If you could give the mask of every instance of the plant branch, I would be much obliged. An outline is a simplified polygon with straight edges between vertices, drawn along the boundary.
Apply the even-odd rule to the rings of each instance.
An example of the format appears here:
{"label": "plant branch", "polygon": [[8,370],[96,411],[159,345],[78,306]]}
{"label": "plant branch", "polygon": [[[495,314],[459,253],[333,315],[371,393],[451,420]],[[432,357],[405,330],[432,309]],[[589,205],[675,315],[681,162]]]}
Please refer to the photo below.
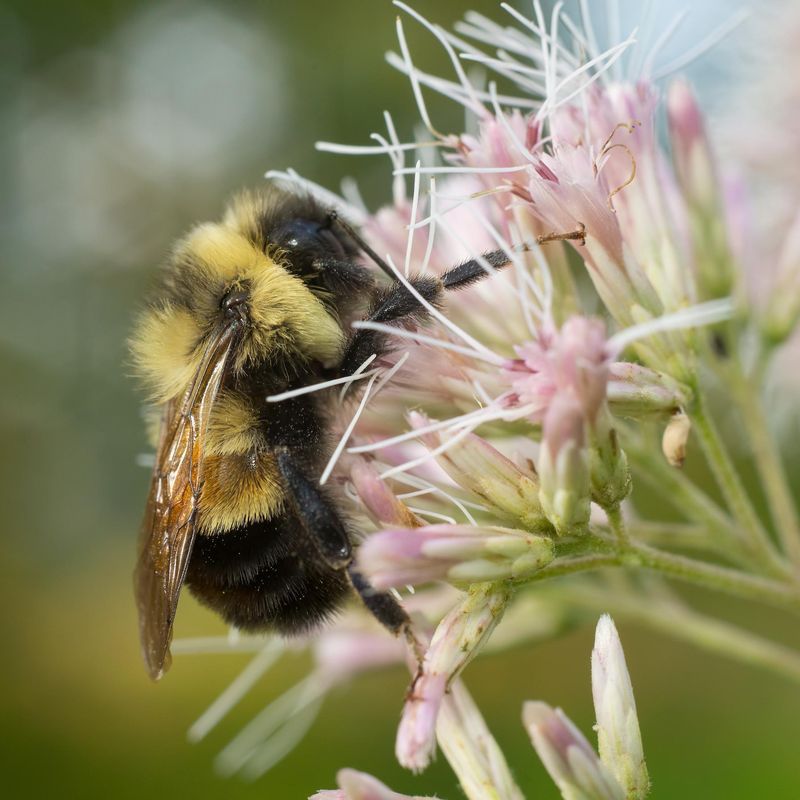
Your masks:
{"label": "plant branch", "polygon": [[784,577],[790,573],[774,546],[756,513],[737,472],[716,428],[707,412],[703,397],[699,395],[692,413],[692,418],[706,457],[729,507],[747,535],[747,543],[753,557],[757,559],[762,566],[773,574]]}

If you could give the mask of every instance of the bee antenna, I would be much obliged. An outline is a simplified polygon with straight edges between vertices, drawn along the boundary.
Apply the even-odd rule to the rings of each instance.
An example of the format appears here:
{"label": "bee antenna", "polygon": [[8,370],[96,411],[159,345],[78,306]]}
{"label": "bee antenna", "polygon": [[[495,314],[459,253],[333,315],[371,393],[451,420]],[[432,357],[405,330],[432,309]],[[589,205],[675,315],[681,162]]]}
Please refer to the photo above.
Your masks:
{"label": "bee antenna", "polygon": [[388,265],[350,224],[343,219],[336,210],[331,210],[328,215],[329,225],[338,224],[358,246],[389,278],[395,281],[396,277],[394,273]]}

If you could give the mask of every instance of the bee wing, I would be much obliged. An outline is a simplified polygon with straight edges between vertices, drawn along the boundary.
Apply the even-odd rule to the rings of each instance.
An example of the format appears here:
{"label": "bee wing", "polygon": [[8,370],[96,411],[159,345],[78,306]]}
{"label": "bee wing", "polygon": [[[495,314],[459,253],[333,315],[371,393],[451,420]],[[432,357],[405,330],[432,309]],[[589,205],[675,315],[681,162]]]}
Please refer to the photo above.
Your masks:
{"label": "bee wing", "polygon": [[203,479],[203,448],[211,410],[225,372],[239,326],[234,322],[218,330],[207,345],[200,364],[182,401],[173,400],[166,404],[162,418],[157,452],[139,545],[139,556],[134,578],[142,653],[149,675],[156,680],[169,668],[171,661],[169,647],[172,636],[172,628],[181,587],[185,578],[194,541],[197,511]]}

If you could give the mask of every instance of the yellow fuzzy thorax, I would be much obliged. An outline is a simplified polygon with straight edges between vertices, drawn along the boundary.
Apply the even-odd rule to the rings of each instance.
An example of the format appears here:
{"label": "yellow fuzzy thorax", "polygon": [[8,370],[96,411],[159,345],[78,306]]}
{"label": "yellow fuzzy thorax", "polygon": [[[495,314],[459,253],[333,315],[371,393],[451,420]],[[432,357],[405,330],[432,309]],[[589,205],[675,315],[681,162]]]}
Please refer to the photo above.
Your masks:
{"label": "yellow fuzzy thorax", "polygon": [[232,366],[239,373],[250,365],[265,362],[274,363],[282,358],[331,362],[340,352],[345,338],[339,323],[304,283],[281,266],[279,253],[265,252],[243,232],[241,220],[236,221],[229,215],[223,223],[199,225],[177,245],[172,258],[164,298],[158,300],[141,317],[132,338],[131,349],[135,366],[147,385],[155,402],[163,402],[184,393],[199,366],[206,338],[222,318],[220,303],[227,291],[244,289],[248,292],[247,315],[249,323],[236,349]]}

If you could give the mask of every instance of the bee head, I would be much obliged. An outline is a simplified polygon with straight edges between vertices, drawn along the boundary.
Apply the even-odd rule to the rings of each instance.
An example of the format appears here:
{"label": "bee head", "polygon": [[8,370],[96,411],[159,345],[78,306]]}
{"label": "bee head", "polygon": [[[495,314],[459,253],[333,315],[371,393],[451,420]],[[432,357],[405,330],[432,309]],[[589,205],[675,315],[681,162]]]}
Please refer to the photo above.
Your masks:
{"label": "bee head", "polygon": [[185,390],[198,367],[205,345],[220,327],[237,320],[241,327],[231,364],[236,374],[264,366],[273,369],[283,366],[282,372],[290,372],[293,365],[313,360],[333,364],[343,348],[345,337],[337,310],[323,300],[324,291],[316,290],[291,269],[282,250],[263,246],[258,239],[224,221],[220,223],[198,225],[176,245],[166,271],[164,281],[140,319],[131,341],[134,364],[158,403],[179,395]]}

